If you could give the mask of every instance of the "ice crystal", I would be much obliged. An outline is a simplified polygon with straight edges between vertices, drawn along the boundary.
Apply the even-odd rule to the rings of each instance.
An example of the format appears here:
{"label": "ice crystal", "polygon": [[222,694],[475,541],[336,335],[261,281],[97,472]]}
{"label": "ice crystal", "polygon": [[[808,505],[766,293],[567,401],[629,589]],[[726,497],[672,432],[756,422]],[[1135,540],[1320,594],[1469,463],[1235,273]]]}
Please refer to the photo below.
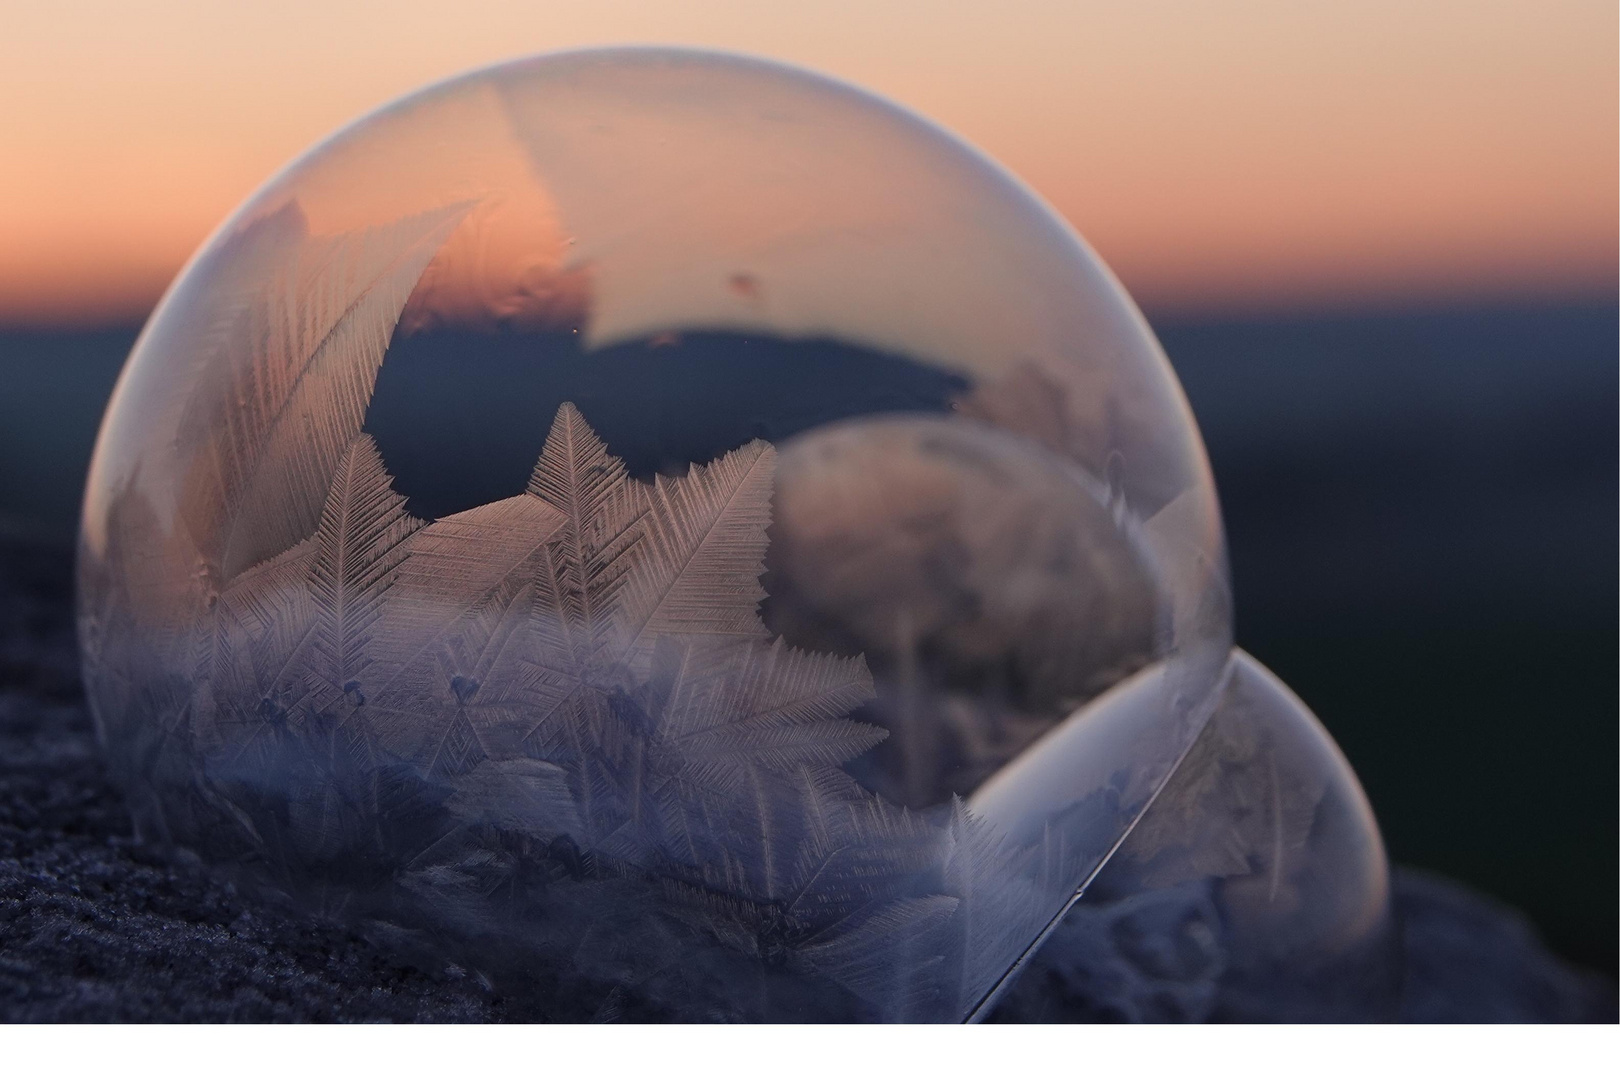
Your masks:
{"label": "ice crystal", "polygon": [[[571,403],[559,409],[526,493],[428,523],[410,516],[368,434],[356,433],[338,455],[310,537],[230,577],[193,639],[186,747],[206,747],[197,780],[235,849],[248,848],[284,889],[318,881],[328,903],[390,910],[396,888],[437,913],[462,912],[464,934],[495,919],[490,898],[547,865],[568,872],[545,891],[583,894],[565,905],[586,940],[625,942],[628,924],[658,925],[662,947],[621,958],[611,977],[635,986],[690,951],[718,948],[832,982],[858,1002],[857,1013],[887,1018],[962,1014],[976,1004],[1061,904],[1062,882],[1045,882],[960,803],[929,817],[884,802],[838,768],[884,739],[886,731],[848,718],[875,693],[864,659],[797,650],[771,634],[758,616],[775,450],[761,440],[651,485],[630,478]],[[722,994],[718,1008],[748,1010]]]}
{"label": "ice crystal", "polygon": [[[979,1016],[1106,859],[1127,892],[1220,877],[1226,975],[1300,966],[1287,948],[1252,964],[1235,941],[1281,940],[1280,905],[1297,901],[1302,950],[1380,909],[1376,832],[1362,803],[1316,794],[1355,792],[1342,761],[1232,734],[1214,759],[1193,752],[1230,664],[1229,599],[1218,511],[1199,441],[1161,352],[1119,287],[1062,223],[984,160],[903,111],[771,63],[667,50],[609,50],[537,58],[465,76],[347,129],[271,182],[205,246],[156,312],[121,379],[91,466],[81,535],[80,628],[89,701],[143,835],[193,850],[254,887],[294,897],[402,950],[475,968],[564,1018],[959,1020]],[[1321,871],[1322,821],[1338,821],[1351,885]],[[1310,727],[1284,702],[1284,734]]]}

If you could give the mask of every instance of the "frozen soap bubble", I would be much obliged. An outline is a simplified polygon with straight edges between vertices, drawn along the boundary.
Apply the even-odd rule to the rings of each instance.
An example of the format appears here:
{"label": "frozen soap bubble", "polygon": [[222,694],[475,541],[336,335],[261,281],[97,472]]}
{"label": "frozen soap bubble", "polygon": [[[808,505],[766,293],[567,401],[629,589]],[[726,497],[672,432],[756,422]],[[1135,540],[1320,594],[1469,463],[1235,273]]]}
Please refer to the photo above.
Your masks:
{"label": "frozen soap bubble", "polygon": [[1354,773],[1321,724],[1281,682],[1246,653],[1237,650],[1217,706],[1191,750],[1140,821],[1029,964],[1005,1003],[1004,1016],[1038,1023],[1081,1020],[1350,1022],[1393,1020],[1401,973],[1391,918],[1388,868],[1378,827]]}
{"label": "frozen soap bubble", "polygon": [[765,62],[679,50],[603,50],[508,63],[425,90],[357,122],[286,169],[223,225],[174,284],[136,346],[111,403],[91,469],[81,542],[81,633],[89,698],[144,837],[194,850],[241,881],[533,992],[555,1018],[960,1020],[982,1014],[1171,776],[1217,704],[1231,643],[1220,517],[1197,431],[1160,349],[1122,289],[1068,227],[1026,189],[970,148],[907,112],[844,85]]}

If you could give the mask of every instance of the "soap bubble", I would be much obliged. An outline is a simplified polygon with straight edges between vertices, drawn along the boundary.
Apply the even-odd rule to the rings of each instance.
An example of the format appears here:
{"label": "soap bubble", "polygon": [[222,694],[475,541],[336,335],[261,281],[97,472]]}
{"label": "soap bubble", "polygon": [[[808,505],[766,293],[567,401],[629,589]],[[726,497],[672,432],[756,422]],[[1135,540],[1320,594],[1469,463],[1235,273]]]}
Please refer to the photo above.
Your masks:
{"label": "soap bubble", "polygon": [[1215,708],[1232,642],[1219,512],[1197,432],[1163,354],[1123,290],[1069,228],[1016,180],[941,130],[859,90],[767,62],[681,50],[615,49],[552,55],[494,67],[414,94],[363,119],[289,166],[220,228],[177,280],[140,338],[109,406],[89,479],[81,540],[80,628],[90,702],[143,837],[196,851],[252,888],[283,895],[422,956],[451,958],[544,999],[555,1018],[960,1020],[981,1015],[1170,777]]}
{"label": "soap bubble", "polygon": [[1353,1022],[1393,1020],[1400,973],[1391,913],[1388,866],[1376,821],[1350,766],[1316,718],[1271,672],[1237,650],[1216,709],[1181,766],[1037,955],[1005,1003],[1005,1013],[1028,1022],[1104,1021]]}

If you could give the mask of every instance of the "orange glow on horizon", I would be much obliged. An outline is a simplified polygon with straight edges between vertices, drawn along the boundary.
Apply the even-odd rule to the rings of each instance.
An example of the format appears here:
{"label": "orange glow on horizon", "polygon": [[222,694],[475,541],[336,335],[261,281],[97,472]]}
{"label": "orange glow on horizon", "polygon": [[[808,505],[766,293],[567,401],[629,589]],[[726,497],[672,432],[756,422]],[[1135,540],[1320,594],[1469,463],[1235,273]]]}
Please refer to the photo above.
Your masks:
{"label": "orange glow on horizon", "polygon": [[325,5],[306,0],[228,6],[173,0],[136,9],[104,2],[67,3],[10,13],[0,48],[0,119],[0,323],[111,323],[141,318],[189,254],[230,211],[288,160],[332,129],[395,96],[458,71],[524,53],[614,41],[658,41],[751,51],[839,76],[892,98],[960,133],[1017,173],[1065,215],[1149,309],[1270,309],[1528,296],[1552,299],[1615,295],[1620,150],[1615,7],[1607,1],[1306,4],[1269,0],[1213,5],[1167,0],[1128,5],[1012,0],[997,5],[836,0],[811,13],[726,0],[680,4],[643,0],[547,9],[510,1]]}

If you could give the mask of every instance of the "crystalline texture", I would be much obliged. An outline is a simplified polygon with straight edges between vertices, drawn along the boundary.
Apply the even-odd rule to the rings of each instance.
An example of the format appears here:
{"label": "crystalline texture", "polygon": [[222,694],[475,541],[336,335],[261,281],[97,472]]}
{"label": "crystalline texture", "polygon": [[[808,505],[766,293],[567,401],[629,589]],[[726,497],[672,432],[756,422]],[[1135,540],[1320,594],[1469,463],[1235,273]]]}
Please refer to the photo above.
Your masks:
{"label": "crystalline texture", "polygon": [[[1301,970],[1325,956],[1322,933],[1278,959],[1232,905],[1267,880],[1331,930],[1348,918],[1277,867],[1305,854],[1365,885],[1381,863],[1334,863],[1313,829],[1312,800],[1355,781],[1314,758],[1273,754],[1310,724],[1209,726],[1225,683],[1231,634],[1219,521],[1196,433],[1158,348],[1116,284],[1061,222],[976,154],[902,111],[845,87],[761,62],[668,50],[607,50],[510,64],[423,92],[322,145],[244,206],[182,275],[141,339],[111,404],[86,493],[79,610],[87,686],[104,741],[145,835],[196,851],[247,886],[292,898],[434,963],[473,965],[558,1018],[953,1021],[983,1017],[1042,942],[1088,916],[1063,916],[1087,882],[1148,912],[1219,880],[1221,972]],[[510,462],[530,476],[491,500],[454,462]],[[494,388],[450,428],[423,419],[471,385]],[[1142,955],[1164,946],[1145,913]]]}

